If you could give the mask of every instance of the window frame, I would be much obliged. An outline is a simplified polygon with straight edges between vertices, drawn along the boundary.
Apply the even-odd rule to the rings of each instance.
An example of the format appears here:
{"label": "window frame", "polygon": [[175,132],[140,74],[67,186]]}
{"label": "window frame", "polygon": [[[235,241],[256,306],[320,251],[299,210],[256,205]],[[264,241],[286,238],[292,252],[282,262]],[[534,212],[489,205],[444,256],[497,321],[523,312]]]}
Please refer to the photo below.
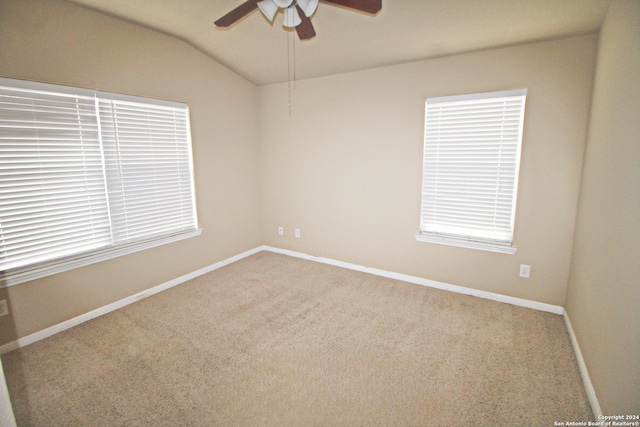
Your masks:
{"label": "window frame", "polygon": [[[21,266],[0,271],[0,288],[11,286],[99,262],[134,253],[136,252],[200,235],[203,231],[198,226],[191,133],[190,126],[188,105],[183,103],[105,92],[67,86],[13,79],[0,77],[0,86],[8,87],[23,90],[49,92],[84,97],[94,97],[97,110],[100,100],[117,101],[155,106],[176,108],[184,111],[186,122],[186,136],[192,211],[193,215],[193,228],[189,227],[183,230],[175,230],[158,235],[151,235],[131,242],[111,244],[92,250]],[[105,181],[105,197],[108,197],[108,189]],[[103,159],[103,174],[106,173]],[[101,139],[100,146],[103,151],[103,144]],[[101,121],[97,118],[99,129]]]}
{"label": "window frame", "polygon": [[[420,212],[420,231],[415,237],[417,241],[447,245],[507,254],[515,254],[518,250],[513,244],[520,168],[523,139],[524,119],[526,105],[527,89],[519,89],[435,97],[428,97],[425,102],[425,114],[423,148],[423,169],[421,186],[422,196]],[[433,180],[427,177],[427,159],[428,151],[433,149],[434,141],[428,141],[428,132],[434,130],[428,128],[428,117],[430,104],[448,104],[452,106],[459,102],[467,103],[476,101],[480,102],[509,97],[520,97],[518,132],[514,160],[511,166],[514,170],[514,175],[510,184],[514,186],[510,201],[510,235],[508,239],[498,237],[498,232],[493,236],[482,236],[478,233],[474,235],[468,228],[469,233],[465,234],[447,231],[447,223],[441,224],[431,222],[427,226],[426,200],[427,188],[429,184],[429,197],[438,197],[437,190],[433,189]],[[468,204],[462,209],[469,210],[473,208],[473,204]],[[495,143],[495,147],[502,147],[502,141]],[[455,226],[450,223],[451,228],[464,228],[464,226]],[[504,235],[506,228],[503,223],[501,231]],[[462,137],[461,143],[470,143]],[[501,213],[508,212],[505,208]],[[505,120],[503,113],[501,120]],[[494,201],[498,202],[498,195]],[[434,209],[432,204],[429,209]],[[472,193],[464,193],[468,196]],[[468,151],[463,154],[468,155]],[[440,161],[439,157],[436,161]]]}

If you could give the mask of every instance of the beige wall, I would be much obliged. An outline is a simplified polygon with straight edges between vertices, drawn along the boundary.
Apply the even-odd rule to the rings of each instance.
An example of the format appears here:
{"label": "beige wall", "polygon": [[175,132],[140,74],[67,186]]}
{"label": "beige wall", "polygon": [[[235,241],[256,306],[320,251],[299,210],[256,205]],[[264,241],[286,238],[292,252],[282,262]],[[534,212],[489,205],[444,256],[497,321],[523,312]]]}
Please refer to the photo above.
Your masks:
{"label": "beige wall", "polygon": [[[315,255],[551,304],[564,305],[568,279],[574,227],[596,52],[596,36],[586,36],[462,55],[296,82],[292,95],[292,109],[289,115],[287,84],[279,84],[260,87],[260,142],[263,226],[265,244]],[[414,237],[418,233],[420,212],[424,107],[426,97],[520,88],[528,88],[520,183],[515,232],[516,256],[417,242]],[[518,277],[520,263],[532,265],[531,279]],[[278,236],[277,226],[285,226],[285,237]],[[301,228],[301,239],[294,238],[293,228]]]}
{"label": "beige wall", "polygon": [[566,307],[581,348],[588,370],[603,412],[608,415],[623,414],[640,414],[640,146],[640,3],[636,0],[616,0],[612,4],[601,30],[588,141],[586,151],[572,267]]}
{"label": "beige wall", "polygon": [[[12,315],[0,318],[0,345],[257,246],[264,244],[561,306],[565,301],[605,414],[640,412],[640,345],[638,236],[640,229],[638,213],[640,85],[640,3],[634,0],[615,0],[599,40],[597,74],[579,212],[577,206],[596,52],[596,37],[588,36],[519,46],[296,82],[289,114],[287,84],[257,88],[184,43],[166,35],[58,0],[1,0],[0,5],[0,76],[26,79],[187,102],[191,109],[199,222],[204,231],[202,236],[1,290],[0,299],[8,299]],[[424,99],[431,96],[519,88],[529,88],[515,238],[518,254],[507,255],[415,242],[419,221]],[[532,264],[532,279],[517,278],[520,263]],[[578,220],[572,267],[569,277],[576,212]],[[303,230],[300,240],[293,237],[294,227]],[[285,237],[277,236],[277,226],[285,226]]]}
{"label": "beige wall", "polygon": [[0,5],[0,76],[47,82],[184,102],[190,105],[198,214],[200,225],[204,230],[201,236],[1,290],[0,298],[8,298],[12,315],[0,318],[0,344],[37,331],[258,246],[261,242],[258,184],[257,88],[185,43],[172,37],[59,0],[1,0]]}

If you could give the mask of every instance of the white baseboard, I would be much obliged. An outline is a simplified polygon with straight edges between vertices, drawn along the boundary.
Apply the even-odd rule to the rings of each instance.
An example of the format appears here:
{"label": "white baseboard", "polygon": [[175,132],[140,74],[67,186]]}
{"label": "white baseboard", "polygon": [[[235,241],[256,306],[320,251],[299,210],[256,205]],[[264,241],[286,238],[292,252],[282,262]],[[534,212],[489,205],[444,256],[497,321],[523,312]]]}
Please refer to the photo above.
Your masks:
{"label": "white baseboard", "polygon": [[563,316],[565,323],[576,357],[581,376],[595,419],[600,420],[600,416],[603,415],[595,390],[592,383],[578,342],[568,315],[567,311],[563,309]]}
{"label": "white baseboard", "polygon": [[457,293],[510,304],[556,314],[563,315],[563,307],[499,294],[450,284],[431,280],[423,278],[359,265],[335,260],[327,258],[318,257],[302,253],[263,245],[263,249],[272,252],[331,265],[384,277],[411,283]]}
{"label": "white baseboard", "polygon": [[318,257],[302,253],[267,246],[263,246],[263,250],[340,267],[402,281],[467,295],[529,308],[541,311],[562,315],[574,350],[585,389],[596,420],[603,414],[592,383],[576,337],[567,312],[564,307],[488,292],[478,290],[403,274],[367,267],[326,258]]}
{"label": "white baseboard", "polygon": [[281,254],[340,267],[415,284],[510,304],[562,315],[564,311],[562,307],[534,301],[459,286],[394,272],[359,265],[326,258],[318,257],[298,252],[266,246],[261,246],[169,281],[123,299],[91,311],[24,337],[0,346],[0,355],[25,346],[46,338],[75,326],[133,303],[207,273],[262,251],[268,251]]}
{"label": "white baseboard", "polygon": [[0,355],[25,346],[46,338],[70,328],[133,303],[240,260],[262,251],[267,251],[362,272],[406,282],[505,303],[551,313],[562,315],[575,353],[586,392],[596,419],[602,414],[601,408],[591,381],[576,337],[567,312],[563,307],[464,287],[408,275],[315,256],[293,251],[271,247],[266,245],[255,248],[146,290],[45,329],[27,336],[0,346]]}
{"label": "white baseboard", "polygon": [[226,259],[193,272],[148,289],[125,298],[60,323],[24,337],[0,346],[0,355],[28,345],[51,336],[85,322],[123,307],[158,293],[215,270],[264,250],[264,247],[261,246]]}

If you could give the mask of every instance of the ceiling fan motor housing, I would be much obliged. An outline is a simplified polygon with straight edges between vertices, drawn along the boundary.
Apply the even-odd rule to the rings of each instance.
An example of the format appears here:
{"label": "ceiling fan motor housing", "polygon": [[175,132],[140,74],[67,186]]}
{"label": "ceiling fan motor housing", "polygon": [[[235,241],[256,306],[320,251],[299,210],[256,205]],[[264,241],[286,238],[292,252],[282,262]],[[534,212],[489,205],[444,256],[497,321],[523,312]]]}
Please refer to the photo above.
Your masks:
{"label": "ceiling fan motor housing", "polygon": [[296,0],[272,0],[277,6],[284,9],[289,7],[293,5],[295,1]]}
{"label": "ceiling fan motor housing", "polygon": [[286,27],[295,27],[301,23],[300,17],[299,17],[295,6],[297,5],[304,13],[307,17],[311,17],[315,11],[318,5],[318,0],[264,0],[257,3],[257,5],[265,17],[271,22],[273,22],[275,16],[280,8],[284,9],[284,21],[283,25]]}

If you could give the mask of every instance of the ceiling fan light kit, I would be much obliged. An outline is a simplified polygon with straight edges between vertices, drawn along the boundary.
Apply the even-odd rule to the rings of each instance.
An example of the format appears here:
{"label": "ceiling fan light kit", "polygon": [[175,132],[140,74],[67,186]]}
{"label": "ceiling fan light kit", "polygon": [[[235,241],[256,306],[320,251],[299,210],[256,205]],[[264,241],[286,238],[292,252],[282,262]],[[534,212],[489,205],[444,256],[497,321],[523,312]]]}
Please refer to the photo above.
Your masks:
{"label": "ceiling fan light kit", "polygon": [[279,9],[279,7],[271,0],[264,0],[257,3],[257,5],[264,16],[271,22],[273,22],[275,16]]}
{"label": "ceiling fan light kit", "polygon": [[289,28],[294,28],[301,24],[302,21],[296,9],[291,7],[287,7],[289,8],[284,9],[284,13],[283,26]]}
{"label": "ceiling fan light kit", "polygon": [[279,9],[284,9],[284,15],[283,26],[289,28],[294,28],[301,24],[302,20],[298,12],[297,7],[300,8],[306,17],[311,17],[317,8],[318,0],[264,0],[257,3],[258,7],[264,16],[272,23]]}
{"label": "ceiling fan light kit", "polygon": [[[283,9],[284,14],[283,25],[286,28],[295,28],[299,38],[303,40],[313,38],[316,34],[310,19],[317,9],[320,0],[248,0],[215,22],[215,25],[219,27],[228,27],[236,22],[257,8],[272,23],[279,9]],[[322,0],[323,2],[341,6],[372,14],[379,12],[382,6],[382,0]]]}
{"label": "ceiling fan light kit", "polygon": [[319,3],[318,0],[298,0],[297,5],[302,9],[304,13],[307,17],[311,17],[315,12]]}

